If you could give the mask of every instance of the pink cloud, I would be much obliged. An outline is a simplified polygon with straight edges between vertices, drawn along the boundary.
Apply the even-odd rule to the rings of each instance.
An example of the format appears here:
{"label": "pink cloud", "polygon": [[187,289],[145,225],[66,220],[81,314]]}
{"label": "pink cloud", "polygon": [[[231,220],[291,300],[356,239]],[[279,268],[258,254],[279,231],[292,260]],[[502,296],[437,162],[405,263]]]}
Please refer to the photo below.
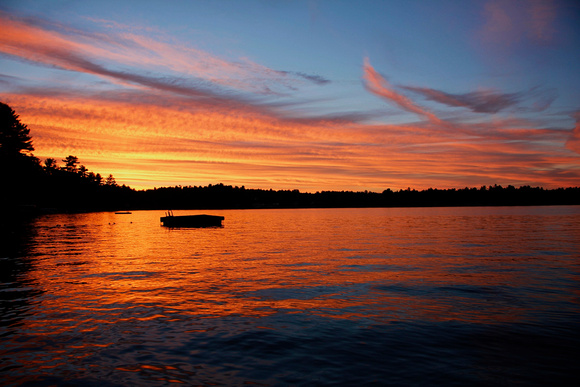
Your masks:
{"label": "pink cloud", "polygon": [[539,42],[548,42],[552,41],[555,30],[554,25],[557,13],[554,1],[550,0],[530,0],[529,19],[529,24],[530,26],[529,33],[533,39]]}
{"label": "pink cloud", "polygon": [[[18,87],[20,81],[3,77],[0,81],[14,85],[15,92],[0,94],[0,99],[12,106],[31,129],[38,157],[63,157],[75,153],[91,171],[115,174],[118,182],[141,188],[166,185],[223,183],[264,188],[296,188],[313,191],[324,189],[363,189],[450,187],[487,184],[526,184],[553,187],[573,184],[580,176],[578,156],[562,147],[568,136],[567,149],[578,151],[579,140],[578,117],[574,131],[540,128],[532,122],[492,117],[484,122],[468,123],[445,121],[404,95],[375,70],[366,58],[363,69],[365,85],[370,92],[405,111],[418,115],[424,121],[411,124],[366,125],[354,114],[350,115],[307,118],[285,117],[276,110],[278,106],[253,103],[263,87],[275,90],[292,90],[303,82],[325,84],[325,78],[305,74],[273,70],[244,58],[232,62],[163,38],[141,36],[137,30],[106,34],[81,34],[60,26],[48,27],[8,18],[1,14],[0,51],[23,60],[95,76],[113,83],[114,91],[101,92],[92,88],[82,89],[61,85],[43,89]],[[521,101],[522,96],[498,93],[450,94],[426,88],[416,88],[439,102],[452,106],[464,106],[473,111],[500,111]],[[169,64],[166,57],[176,58]]]}
{"label": "pink cloud", "polygon": [[175,41],[160,34],[149,36],[143,35],[130,29],[116,30],[120,26],[99,21],[110,29],[105,33],[90,33],[74,30],[65,25],[51,24],[43,20],[13,18],[0,11],[0,52],[25,60],[51,67],[95,75],[125,86],[135,85],[199,96],[206,94],[213,98],[219,90],[216,86],[225,87],[244,92],[263,94],[291,91],[306,83],[322,85],[330,82],[321,76],[302,73],[274,70],[245,58],[227,60]]}
{"label": "pink cloud", "polygon": [[554,2],[549,0],[491,0],[485,3],[484,10],[484,14],[485,22],[480,31],[480,36],[483,42],[494,45],[497,47],[508,47],[521,41],[524,39],[528,39],[533,42],[542,44],[552,42],[555,31],[555,24],[557,12],[556,6]]}
{"label": "pink cloud", "polygon": [[[562,148],[571,131],[562,129],[540,129],[533,122],[516,118],[486,117],[486,121],[435,125],[433,119],[411,124],[394,124],[370,125],[346,119],[284,119],[265,110],[247,108],[243,106],[202,104],[203,108],[183,94],[167,93],[161,99],[158,89],[148,88],[144,90],[131,89],[129,95],[76,93],[64,94],[40,93],[0,95],[0,99],[12,106],[31,129],[38,157],[63,157],[74,153],[91,171],[114,174],[118,182],[138,188],[168,185],[204,185],[217,182],[263,188],[315,190],[366,189],[380,191],[386,188],[441,188],[501,184],[525,184],[549,187],[577,185],[580,174],[579,156]],[[369,68],[369,82],[374,81],[381,97],[405,110],[424,117],[428,112],[394,90]],[[578,128],[567,144],[577,150]]]}
{"label": "pink cloud", "polygon": [[442,124],[443,122],[436,116],[432,113],[422,108],[405,96],[395,91],[386,79],[376,72],[374,68],[370,64],[368,58],[364,58],[363,75],[365,81],[365,85],[370,92],[398,106],[404,110],[414,113],[426,119],[430,122],[436,124]]}

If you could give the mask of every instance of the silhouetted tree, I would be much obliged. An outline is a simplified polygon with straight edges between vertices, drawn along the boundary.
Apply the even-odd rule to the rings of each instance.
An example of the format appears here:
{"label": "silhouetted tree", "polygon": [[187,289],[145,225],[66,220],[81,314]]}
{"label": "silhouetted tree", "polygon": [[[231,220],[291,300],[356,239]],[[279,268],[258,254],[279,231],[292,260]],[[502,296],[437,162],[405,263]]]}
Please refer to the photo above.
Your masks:
{"label": "silhouetted tree", "polygon": [[26,125],[20,122],[19,117],[8,105],[0,102],[0,175],[2,183],[1,195],[3,199],[0,203],[1,211],[5,212],[14,210],[23,205],[34,205],[34,198],[39,182],[44,174],[39,161],[32,153],[34,149],[30,135],[30,131]]}
{"label": "silhouetted tree", "polygon": [[112,174],[108,174],[110,175],[106,178],[106,183],[104,183],[108,186],[117,186],[116,181]]}
{"label": "silhouetted tree", "polygon": [[64,169],[68,172],[77,172],[77,164],[79,163],[78,158],[78,157],[71,155],[70,155],[66,157],[66,158],[62,160],[65,164],[65,165]]}
{"label": "silhouetted tree", "polygon": [[88,172],[87,168],[83,165],[80,165],[78,168],[77,173],[82,177],[86,177]]}
{"label": "silhouetted tree", "polygon": [[19,117],[14,110],[4,103],[0,102],[0,152],[2,155],[13,156],[17,154],[32,156],[31,152],[34,150],[28,127],[20,122]]}
{"label": "silhouetted tree", "polygon": [[52,171],[56,169],[58,169],[58,167],[56,159],[52,158],[46,158],[44,162],[44,167],[46,171]]}

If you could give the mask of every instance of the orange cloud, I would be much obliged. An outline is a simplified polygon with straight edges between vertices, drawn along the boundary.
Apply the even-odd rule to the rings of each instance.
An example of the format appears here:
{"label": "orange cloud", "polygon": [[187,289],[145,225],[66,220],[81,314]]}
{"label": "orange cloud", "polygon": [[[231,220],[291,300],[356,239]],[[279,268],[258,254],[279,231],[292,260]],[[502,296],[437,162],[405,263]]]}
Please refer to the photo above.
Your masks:
{"label": "orange cloud", "polygon": [[571,150],[579,154],[580,154],[580,111],[579,111],[574,114],[575,122],[575,126],[570,135],[570,136],[566,142],[566,147]]}
{"label": "orange cloud", "polygon": [[[428,125],[368,125],[345,122],[321,121],[287,121],[250,110],[210,111],[190,111],[176,101],[174,106],[161,106],[105,100],[43,97],[31,95],[4,99],[21,114],[21,119],[30,127],[38,158],[54,157],[61,159],[70,154],[76,155],[89,170],[105,174],[112,173],[119,183],[138,188],[173,185],[206,185],[218,182],[262,188],[316,190],[381,190],[385,189],[474,186],[496,184],[526,184],[552,187],[577,184],[580,169],[578,157],[563,153],[558,145],[565,141],[565,132],[544,131],[536,134],[533,129],[502,129],[503,122],[499,121],[484,128],[466,126],[459,137],[455,131],[433,131]],[[559,165],[569,174],[562,175]]]}
{"label": "orange cloud", "polygon": [[[501,184],[526,184],[550,187],[576,185],[580,178],[580,162],[578,153],[578,123],[572,134],[566,129],[548,129],[513,117],[465,123],[449,119],[445,121],[399,92],[365,60],[364,78],[367,89],[384,100],[425,120],[411,124],[365,124],[353,114],[308,118],[295,116],[276,105],[258,99],[259,94],[294,89],[302,83],[325,84],[324,78],[306,74],[273,70],[245,59],[229,61],[166,39],[146,37],[129,30],[122,33],[98,34],[78,33],[62,26],[50,26],[13,19],[0,12],[0,51],[18,59],[98,77],[99,88],[89,88],[67,85],[33,88],[17,79],[3,78],[15,92],[0,94],[0,99],[12,106],[31,129],[37,156],[63,158],[72,153],[90,170],[104,174],[112,173],[119,183],[138,188],[173,185],[204,185],[219,183],[261,188],[316,190],[372,190],[437,187],[441,188]],[[473,111],[491,112],[509,105],[521,96],[469,94],[453,95],[446,93],[447,105],[463,104]]]}

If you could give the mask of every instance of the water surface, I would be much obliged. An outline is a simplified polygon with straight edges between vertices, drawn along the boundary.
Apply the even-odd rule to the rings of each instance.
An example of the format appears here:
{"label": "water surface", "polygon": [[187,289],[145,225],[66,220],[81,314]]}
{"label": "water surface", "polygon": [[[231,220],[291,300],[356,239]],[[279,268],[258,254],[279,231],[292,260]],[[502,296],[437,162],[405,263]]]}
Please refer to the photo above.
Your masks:
{"label": "water surface", "polygon": [[[556,385],[573,384],[580,352],[580,206],[548,207],[255,210],[210,211],[225,217],[224,228],[167,229],[158,224],[163,212],[145,211],[125,215],[106,213],[43,216],[14,230],[1,250],[0,268],[3,272],[0,290],[0,379],[3,385],[248,385]],[[195,211],[175,211],[175,215],[199,213]]]}

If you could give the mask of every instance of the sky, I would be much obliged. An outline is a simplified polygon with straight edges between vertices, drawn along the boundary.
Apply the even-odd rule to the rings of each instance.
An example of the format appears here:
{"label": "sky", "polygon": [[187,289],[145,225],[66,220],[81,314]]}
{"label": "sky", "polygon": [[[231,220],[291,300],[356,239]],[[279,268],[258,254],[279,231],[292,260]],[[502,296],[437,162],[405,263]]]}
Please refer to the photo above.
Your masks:
{"label": "sky", "polygon": [[549,188],[580,186],[580,2],[553,0],[324,1],[254,0],[237,1],[117,0],[84,1],[0,0],[0,101],[10,105],[30,129],[37,158],[61,160],[72,154],[93,173],[113,174],[118,183],[139,189],[167,186],[201,186],[220,183],[248,188],[297,189],[303,192],[384,190],[479,187],[483,185],[528,185]]}

